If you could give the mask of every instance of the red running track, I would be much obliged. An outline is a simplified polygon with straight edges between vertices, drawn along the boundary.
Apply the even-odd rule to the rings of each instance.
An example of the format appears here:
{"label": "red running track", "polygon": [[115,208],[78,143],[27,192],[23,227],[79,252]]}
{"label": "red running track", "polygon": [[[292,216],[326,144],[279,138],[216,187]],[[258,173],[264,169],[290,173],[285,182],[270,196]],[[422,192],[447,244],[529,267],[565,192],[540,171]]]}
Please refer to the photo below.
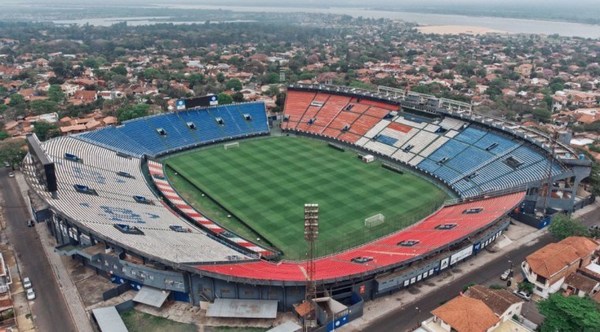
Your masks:
{"label": "red running track", "polygon": [[[444,207],[422,221],[410,227],[376,241],[348,251],[316,260],[316,279],[320,281],[331,280],[369,272],[389,265],[401,263],[414,257],[423,255],[444,247],[449,243],[462,239],[488,226],[513,209],[523,200],[525,193],[521,192],[512,194]],[[215,273],[220,275],[259,280],[291,281],[300,282],[306,280],[305,267],[305,262],[287,262],[273,263],[262,260],[253,262],[213,265],[200,265],[196,267],[200,270]],[[352,263],[351,259],[360,256],[368,256],[374,259],[370,262],[364,264]],[[450,230],[435,230],[436,225],[454,222],[457,226]],[[404,240],[419,240],[419,243],[411,247],[398,246],[397,243]],[[471,208],[483,208],[482,212],[475,214],[464,214],[463,211]]]}

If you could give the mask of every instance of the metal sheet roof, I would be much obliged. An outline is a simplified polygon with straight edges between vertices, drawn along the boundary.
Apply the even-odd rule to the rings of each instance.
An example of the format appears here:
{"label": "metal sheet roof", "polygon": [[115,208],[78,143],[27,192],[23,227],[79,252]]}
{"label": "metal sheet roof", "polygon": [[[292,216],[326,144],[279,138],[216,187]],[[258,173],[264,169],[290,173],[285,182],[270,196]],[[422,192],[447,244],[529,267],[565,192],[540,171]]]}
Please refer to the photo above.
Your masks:
{"label": "metal sheet roof", "polygon": [[263,318],[272,319],[276,318],[278,300],[247,300],[225,299],[217,299],[208,308],[206,316],[211,317],[245,318]]}
{"label": "metal sheet roof", "polygon": [[112,307],[97,308],[92,310],[94,316],[102,332],[129,332],[115,307],[111,306]]}
{"label": "metal sheet roof", "polygon": [[141,303],[160,308],[171,292],[169,291],[162,290],[147,286],[143,286],[140,290],[136,295],[133,300],[135,302]]}

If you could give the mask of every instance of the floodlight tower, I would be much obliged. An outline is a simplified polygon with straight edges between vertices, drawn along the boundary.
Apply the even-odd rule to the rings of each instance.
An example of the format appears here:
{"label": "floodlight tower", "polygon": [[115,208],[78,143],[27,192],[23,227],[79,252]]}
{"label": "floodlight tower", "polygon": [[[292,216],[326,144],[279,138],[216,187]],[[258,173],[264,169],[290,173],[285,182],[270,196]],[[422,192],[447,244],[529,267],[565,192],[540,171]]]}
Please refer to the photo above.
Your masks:
{"label": "floodlight tower", "polygon": [[548,199],[552,197],[553,179],[553,174],[554,160],[556,151],[556,147],[558,138],[558,132],[556,132],[549,136],[549,140],[551,152],[550,158],[547,170],[546,179],[546,191],[543,200],[543,208],[542,212],[545,216],[547,212],[548,203]]}
{"label": "floodlight tower", "polygon": [[318,237],[319,219],[319,204],[304,204],[304,238],[308,245],[308,256],[306,269],[307,275],[307,281],[305,297],[306,301],[312,301],[316,296],[315,269],[315,243]]}

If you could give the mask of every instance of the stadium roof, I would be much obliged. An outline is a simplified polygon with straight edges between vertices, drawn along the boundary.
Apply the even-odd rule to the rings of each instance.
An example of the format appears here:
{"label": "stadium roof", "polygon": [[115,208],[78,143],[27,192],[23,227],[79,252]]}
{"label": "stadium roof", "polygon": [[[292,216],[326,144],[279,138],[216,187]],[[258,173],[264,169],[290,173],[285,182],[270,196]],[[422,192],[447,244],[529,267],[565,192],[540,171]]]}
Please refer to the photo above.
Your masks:
{"label": "stadium roof", "polygon": [[[449,206],[441,209],[424,220],[406,229],[355,249],[316,260],[316,280],[329,280],[338,279],[373,271],[392,265],[401,263],[422,255],[444,248],[450,244],[461,240],[483,228],[489,226],[520,203],[524,197],[524,192],[512,194]],[[306,278],[304,262],[287,262],[273,263],[264,261],[208,265],[200,265],[196,267],[200,270],[220,275],[257,280],[273,280],[295,282],[304,282]],[[452,221],[457,226],[450,230],[437,230],[434,226]],[[421,241],[416,245],[410,247],[398,246],[399,241],[414,239]],[[371,257],[372,260],[363,264],[352,262],[352,258],[359,257]],[[482,212],[475,214],[464,214],[465,209],[483,207]]]}

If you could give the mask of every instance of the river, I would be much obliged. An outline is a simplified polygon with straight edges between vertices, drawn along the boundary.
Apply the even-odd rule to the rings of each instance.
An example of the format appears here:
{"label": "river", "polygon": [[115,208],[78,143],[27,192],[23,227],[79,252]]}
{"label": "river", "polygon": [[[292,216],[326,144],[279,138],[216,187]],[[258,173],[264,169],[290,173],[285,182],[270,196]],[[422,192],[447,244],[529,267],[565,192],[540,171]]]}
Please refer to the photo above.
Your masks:
{"label": "river", "polygon": [[[196,5],[182,5],[165,3],[156,6],[177,9],[226,10],[237,12],[293,12],[343,14],[358,17],[396,19],[416,23],[420,25],[461,25],[482,27],[509,33],[542,34],[548,35],[555,34],[572,37],[594,38],[600,39],[600,25],[552,21],[508,18],[435,14],[408,12],[375,10],[360,8],[334,7],[324,8],[296,7],[263,7]],[[145,25],[161,23],[188,24],[205,22],[181,22],[173,21],[168,17],[123,17],[121,18],[96,18],[72,20],[53,21],[58,24],[86,24],[107,26],[118,22],[127,21],[129,25]],[[246,21],[232,21],[236,22],[248,22]]]}

